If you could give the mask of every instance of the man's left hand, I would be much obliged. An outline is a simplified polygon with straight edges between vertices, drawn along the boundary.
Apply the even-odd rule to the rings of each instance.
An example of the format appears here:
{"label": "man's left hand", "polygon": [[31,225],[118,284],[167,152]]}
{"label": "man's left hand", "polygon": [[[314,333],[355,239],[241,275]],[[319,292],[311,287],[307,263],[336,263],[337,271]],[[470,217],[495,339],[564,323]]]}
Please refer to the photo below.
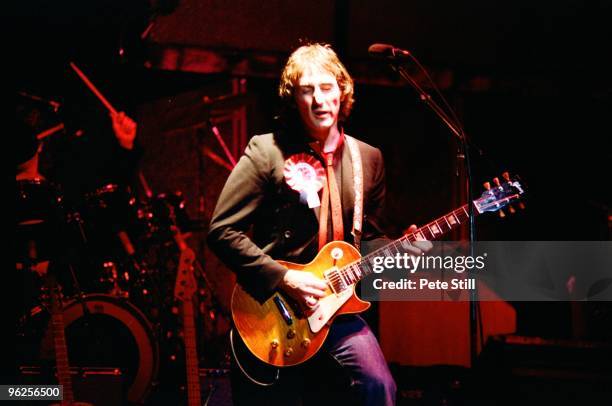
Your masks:
{"label": "man's left hand", "polygon": [[[407,249],[411,255],[419,256],[423,253],[427,253],[433,248],[433,244],[429,241],[424,239],[417,236],[417,241],[412,242],[412,246]],[[417,226],[413,224],[406,231],[405,229],[405,234],[410,234],[416,232],[418,228]]]}

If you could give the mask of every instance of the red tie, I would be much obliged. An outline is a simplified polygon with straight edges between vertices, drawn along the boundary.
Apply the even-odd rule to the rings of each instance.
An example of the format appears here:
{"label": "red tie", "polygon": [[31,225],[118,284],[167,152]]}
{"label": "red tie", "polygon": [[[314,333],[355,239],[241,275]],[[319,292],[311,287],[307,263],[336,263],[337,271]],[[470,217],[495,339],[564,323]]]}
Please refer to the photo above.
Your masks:
{"label": "red tie", "polygon": [[321,208],[319,219],[319,250],[327,243],[328,237],[328,212],[331,199],[332,224],[334,241],[339,241],[343,240],[343,227],[342,210],[339,192],[333,167],[333,160],[334,156],[333,152],[324,153],[326,168],[327,181],[323,189]]}

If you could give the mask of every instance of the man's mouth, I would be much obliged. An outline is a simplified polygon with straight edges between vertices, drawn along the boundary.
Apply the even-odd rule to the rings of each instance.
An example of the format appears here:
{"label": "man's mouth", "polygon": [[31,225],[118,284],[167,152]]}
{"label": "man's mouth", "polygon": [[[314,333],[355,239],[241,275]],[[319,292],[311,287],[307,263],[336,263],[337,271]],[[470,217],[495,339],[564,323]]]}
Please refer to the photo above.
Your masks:
{"label": "man's mouth", "polygon": [[313,113],[316,117],[321,118],[329,114],[331,114],[327,111],[314,111]]}

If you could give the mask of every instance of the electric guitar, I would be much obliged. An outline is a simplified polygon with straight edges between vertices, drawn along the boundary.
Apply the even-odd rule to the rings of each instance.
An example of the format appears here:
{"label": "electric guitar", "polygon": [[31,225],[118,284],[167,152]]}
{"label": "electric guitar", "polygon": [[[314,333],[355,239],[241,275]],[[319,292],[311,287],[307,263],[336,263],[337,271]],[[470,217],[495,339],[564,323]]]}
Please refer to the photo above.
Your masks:
{"label": "electric guitar", "polygon": [[[239,285],[234,288],[231,305],[233,319],[238,332],[248,350],[260,360],[268,364],[279,367],[296,365],[304,362],[316,354],[323,344],[326,338],[333,320],[337,315],[363,312],[370,307],[370,303],[360,300],[355,293],[355,285],[362,279],[372,273],[374,256],[393,255],[410,246],[412,242],[419,240],[434,240],[469,220],[469,206],[465,205],[392,242],[362,258],[356,248],[343,241],[334,241],[327,244],[322,248],[313,261],[307,264],[297,264],[284,261],[277,262],[289,269],[312,273],[313,275],[326,281],[328,285],[325,297],[319,299],[318,306],[311,312],[306,314],[281,292],[277,292],[263,304],[256,300]],[[510,178],[509,174],[505,171],[502,183],[498,178],[494,178],[494,188],[487,182],[483,193],[480,198],[472,202],[475,214],[500,211],[507,205],[511,213],[515,211],[511,203],[519,200],[524,191],[520,183]],[[519,207],[525,207],[518,201]]]}
{"label": "electric guitar", "polygon": [[183,328],[183,337],[185,350],[188,406],[192,406],[201,405],[201,395],[199,375],[199,365],[197,351],[196,331],[194,318],[195,318],[193,301],[193,297],[197,290],[197,284],[194,274],[195,253],[187,245],[182,238],[178,229],[173,229],[174,237],[180,251],[180,255],[174,292],[175,299],[182,302]]}
{"label": "electric guitar", "polygon": [[51,324],[51,330],[53,338],[56,362],[56,366],[58,383],[62,385],[63,395],[63,399],[60,404],[62,406],[94,406],[89,402],[75,402],[68,358],[68,353],[65,335],[61,289],[54,276],[47,273],[45,283],[45,293],[42,299],[46,299],[50,302]]}

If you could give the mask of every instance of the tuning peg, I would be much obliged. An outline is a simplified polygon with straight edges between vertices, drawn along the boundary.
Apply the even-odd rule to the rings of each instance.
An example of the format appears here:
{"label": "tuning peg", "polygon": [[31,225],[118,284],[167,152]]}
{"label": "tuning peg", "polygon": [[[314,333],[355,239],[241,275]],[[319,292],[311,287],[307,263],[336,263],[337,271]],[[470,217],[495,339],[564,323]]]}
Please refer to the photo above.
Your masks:
{"label": "tuning peg", "polygon": [[490,182],[484,182],[483,185],[486,190],[490,190],[491,189],[491,185]]}
{"label": "tuning peg", "polygon": [[507,181],[508,182],[510,182],[510,177],[509,172],[506,171],[502,173],[502,175],[503,179]]}
{"label": "tuning peg", "polygon": [[502,209],[500,209],[499,212],[499,217],[502,218],[506,217],[506,215]]}
{"label": "tuning peg", "polygon": [[518,207],[522,210],[526,209],[525,208],[525,204],[521,201],[518,203]]}
{"label": "tuning peg", "polygon": [[495,186],[499,187],[500,186],[500,182],[499,178],[495,177],[494,179],[493,177],[493,181],[495,185]]}
{"label": "tuning peg", "polygon": [[514,214],[516,211],[512,205],[508,205],[508,209],[510,214]]}

